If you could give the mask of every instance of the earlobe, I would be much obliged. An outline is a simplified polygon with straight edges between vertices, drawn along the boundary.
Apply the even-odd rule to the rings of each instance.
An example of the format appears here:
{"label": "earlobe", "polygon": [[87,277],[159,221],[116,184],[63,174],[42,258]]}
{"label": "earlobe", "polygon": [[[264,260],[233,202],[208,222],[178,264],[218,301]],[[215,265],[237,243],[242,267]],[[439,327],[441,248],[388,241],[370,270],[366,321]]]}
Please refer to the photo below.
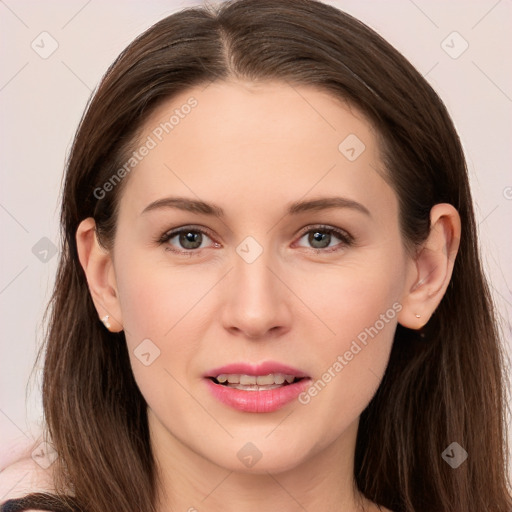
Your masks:
{"label": "earlobe", "polygon": [[117,290],[114,268],[110,252],[105,249],[99,244],[96,233],[96,226],[93,218],[89,217],[81,222],[76,233],[77,250],[80,262],[86,276],[90,293],[99,317],[107,329],[112,332],[118,332],[123,329],[121,312]]}
{"label": "earlobe", "polygon": [[455,259],[459,246],[461,230],[460,216],[455,208],[451,204],[442,203],[434,206],[430,213],[430,223],[431,227],[429,235],[416,255],[414,260],[415,272],[411,273],[413,280],[408,282],[402,301],[402,309],[398,317],[398,322],[405,327],[416,330],[422,328],[428,321],[441,301],[445,293],[452,275]]}

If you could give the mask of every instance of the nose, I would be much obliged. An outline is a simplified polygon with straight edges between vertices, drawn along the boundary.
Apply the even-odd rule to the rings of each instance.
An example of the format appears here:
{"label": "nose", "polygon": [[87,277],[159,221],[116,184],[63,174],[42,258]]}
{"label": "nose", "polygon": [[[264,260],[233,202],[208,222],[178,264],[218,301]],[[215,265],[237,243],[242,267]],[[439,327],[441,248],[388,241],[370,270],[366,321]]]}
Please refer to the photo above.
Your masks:
{"label": "nose", "polygon": [[282,279],[279,275],[279,262],[265,251],[254,261],[248,262],[235,253],[234,268],[226,277],[227,281],[225,285],[226,294],[222,316],[223,327],[233,334],[251,339],[265,339],[282,335],[291,328],[291,297],[292,293],[285,283],[285,277],[281,269]]}

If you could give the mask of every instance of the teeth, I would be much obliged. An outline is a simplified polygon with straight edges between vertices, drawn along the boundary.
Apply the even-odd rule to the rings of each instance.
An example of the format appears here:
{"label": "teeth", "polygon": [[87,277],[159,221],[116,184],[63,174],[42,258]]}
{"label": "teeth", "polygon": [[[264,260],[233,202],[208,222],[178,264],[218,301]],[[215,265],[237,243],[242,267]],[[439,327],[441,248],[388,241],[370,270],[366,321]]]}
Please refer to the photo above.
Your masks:
{"label": "teeth", "polygon": [[231,388],[233,388],[245,391],[260,391],[273,389],[282,387],[282,385],[275,384],[271,385],[259,386],[255,384],[256,385],[250,385],[250,386],[238,384],[228,384],[227,386]]}
{"label": "teeth", "polygon": [[[273,378],[275,384],[283,384],[286,378],[284,375],[280,374],[276,374]],[[272,384],[272,382],[260,382],[261,377],[259,377],[258,380],[258,384]],[[265,378],[269,379],[272,379],[272,375],[270,375]],[[292,377],[290,382],[293,381],[294,377]]]}
{"label": "teeth", "polygon": [[[259,379],[255,376],[242,375],[238,376],[234,376],[237,380],[232,381],[235,383],[239,383],[242,385],[253,385],[257,383],[257,379]],[[229,378],[227,382],[231,382]]]}
{"label": "teeth", "polygon": [[252,376],[240,374],[221,374],[216,377],[216,380],[220,383],[239,384],[242,386],[250,386],[257,385],[261,386],[272,385],[282,385],[285,381],[290,385],[294,380],[296,376],[278,373],[274,374],[270,374],[262,376]]}

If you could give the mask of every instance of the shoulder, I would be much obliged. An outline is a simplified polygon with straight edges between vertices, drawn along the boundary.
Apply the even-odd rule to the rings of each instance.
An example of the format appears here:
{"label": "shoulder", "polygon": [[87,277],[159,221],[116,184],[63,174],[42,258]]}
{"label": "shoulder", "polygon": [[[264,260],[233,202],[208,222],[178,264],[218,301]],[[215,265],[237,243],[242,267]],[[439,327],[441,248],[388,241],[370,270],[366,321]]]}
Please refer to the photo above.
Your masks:
{"label": "shoulder", "polygon": [[38,459],[37,455],[33,455],[25,452],[21,458],[1,469],[0,474],[0,504],[10,499],[17,499],[34,492],[54,492],[53,477],[53,464],[47,465],[50,460],[44,460]]}

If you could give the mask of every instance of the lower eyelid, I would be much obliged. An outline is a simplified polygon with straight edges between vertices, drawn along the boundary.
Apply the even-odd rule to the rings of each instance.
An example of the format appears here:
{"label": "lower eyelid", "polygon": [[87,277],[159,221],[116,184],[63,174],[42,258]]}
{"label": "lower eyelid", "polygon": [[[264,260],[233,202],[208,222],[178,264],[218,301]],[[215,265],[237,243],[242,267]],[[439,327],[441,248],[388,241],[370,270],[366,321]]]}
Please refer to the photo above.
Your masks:
{"label": "lower eyelid", "polygon": [[322,232],[327,233],[334,236],[340,240],[340,241],[346,245],[352,244],[354,240],[352,236],[348,233],[343,230],[338,229],[329,227],[318,226],[314,227],[308,229],[304,231],[299,235],[298,240],[302,239],[306,235],[312,232]]}
{"label": "lower eyelid", "polygon": [[326,254],[341,251],[347,248],[351,245],[350,242],[346,241],[342,238],[336,237],[339,241],[333,245],[329,245],[325,247],[321,248],[317,248],[309,246],[302,245],[298,245],[298,242],[293,246],[300,249],[304,249],[309,252],[316,254],[322,254],[322,253]]}
{"label": "lower eyelid", "polygon": [[201,249],[205,249],[207,247],[193,249],[189,249],[175,248],[168,243],[172,239],[187,231],[200,233],[205,236],[211,240],[213,244],[217,244],[209,234],[205,231],[201,229],[195,228],[182,228],[184,229],[173,230],[169,231],[161,237],[160,242],[169,246],[164,249],[183,254],[185,253],[188,254],[198,253]]}
{"label": "lower eyelid", "polygon": [[[186,227],[175,230],[170,230],[160,237],[159,243],[169,245],[164,249],[175,253],[191,255],[200,253],[203,249],[215,247],[214,246],[192,249],[185,249],[175,248],[167,243],[172,239],[184,232],[188,231],[197,232],[207,237],[216,245],[221,245],[217,242],[216,242],[208,232],[201,228]],[[300,234],[296,243],[302,239],[306,235],[313,231],[318,231],[328,233],[334,236],[340,240],[340,243],[334,246],[323,248],[319,248],[299,246],[299,247],[308,249],[317,253],[327,253],[336,251],[337,246],[347,247],[353,243],[353,239],[348,233],[332,228],[319,226],[310,228]]]}

